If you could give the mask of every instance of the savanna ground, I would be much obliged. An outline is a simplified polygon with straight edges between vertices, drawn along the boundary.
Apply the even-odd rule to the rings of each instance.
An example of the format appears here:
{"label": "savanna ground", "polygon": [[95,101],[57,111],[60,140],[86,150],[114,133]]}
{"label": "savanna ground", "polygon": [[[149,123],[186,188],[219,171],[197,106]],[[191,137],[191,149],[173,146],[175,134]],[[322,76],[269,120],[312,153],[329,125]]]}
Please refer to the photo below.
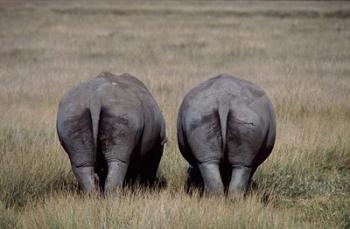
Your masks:
{"label": "savanna ground", "polygon": [[[336,3],[296,2],[243,3],[229,2],[148,2],[50,2],[11,2],[0,2],[0,228],[203,228],[311,228],[350,228],[350,4],[345,2]],[[167,121],[168,142],[158,171],[168,182],[167,188],[158,192],[147,190],[128,190],[105,198],[98,196],[84,197],[79,195],[67,156],[58,142],[55,127],[56,111],[59,100],[68,89],[80,82],[93,77],[105,69],[116,74],[126,72],[135,75],[147,85],[158,101]],[[181,101],[188,90],[202,81],[220,73],[229,73],[256,83],[265,89],[273,102],[277,116],[278,130],[277,140],[273,153],[257,171],[253,179],[256,183],[245,200],[210,199],[186,195],[183,190],[186,172],[186,163],[177,149],[175,124],[177,111]]]}

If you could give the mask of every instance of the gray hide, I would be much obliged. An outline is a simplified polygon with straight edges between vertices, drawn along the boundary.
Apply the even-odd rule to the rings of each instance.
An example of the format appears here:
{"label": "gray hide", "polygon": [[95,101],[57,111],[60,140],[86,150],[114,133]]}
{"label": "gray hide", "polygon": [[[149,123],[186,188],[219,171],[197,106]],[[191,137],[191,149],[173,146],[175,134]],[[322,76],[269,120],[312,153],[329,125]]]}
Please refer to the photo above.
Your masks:
{"label": "gray hide", "polygon": [[209,194],[222,194],[226,191],[230,194],[244,194],[249,186],[252,176],[257,168],[270,154],[274,146],[276,131],[275,115],[270,101],[262,89],[250,82],[242,80],[223,74],[205,81],[190,91],[185,97],[178,114],[177,130],[178,142],[181,153],[190,165],[187,186],[188,191],[191,185],[204,185],[204,191]]}
{"label": "gray hide", "polygon": [[80,84],[65,94],[59,105],[57,116],[57,131],[61,144],[69,156],[73,171],[83,191],[90,192],[96,189],[97,175],[101,189],[107,191],[123,186],[125,180],[139,180],[143,183],[151,184],[155,179],[165,140],[165,121],[155,100],[142,82],[128,74],[117,76],[105,71],[93,79]]}

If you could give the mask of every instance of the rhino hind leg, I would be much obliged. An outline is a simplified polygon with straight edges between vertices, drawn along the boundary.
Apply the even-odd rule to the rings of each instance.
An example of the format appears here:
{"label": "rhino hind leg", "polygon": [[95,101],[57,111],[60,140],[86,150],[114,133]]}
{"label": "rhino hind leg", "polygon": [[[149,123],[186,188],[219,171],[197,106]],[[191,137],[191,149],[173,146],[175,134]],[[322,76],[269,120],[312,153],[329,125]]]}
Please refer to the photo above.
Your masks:
{"label": "rhino hind leg", "polygon": [[232,169],[231,181],[230,182],[228,192],[229,195],[235,195],[242,196],[245,194],[249,187],[252,174],[254,171],[251,167],[241,166],[234,166]]}
{"label": "rhino hind leg", "polygon": [[113,161],[108,163],[108,173],[105,181],[105,185],[104,189],[107,193],[114,190],[114,189],[118,189],[123,187],[125,176],[127,172],[128,166],[125,162],[119,161]]}
{"label": "rhino hind leg", "polygon": [[95,175],[94,171],[95,157],[94,153],[95,149],[93,142],[92,129],[91,119],[89,110],[85,109],[80,114],[76,114],[58,122],[58,135],[61,143],[70,158],[72,169],[82,191],[87,192],[91,192],[95,190]]}
{"label": "rhino hind leg", "polygon": [[217,111],[203,116],[202,114],[193,115],[188,118],[184,133],[187,133],[186,140],[188,143],[188,147],[192,150],[188,153],[192,154],[199,171],[203,180],[205,194],[212,195],[220,195],[224,194],[224,186],[220,171],[220,162],[223,157],[222,144],[221,129]]}
{"label": "rhino hind leg", "polygon": [[[154,189],[160,189],[166,187],[167,185],[166,179],[160,175],[161,176],[157,176],[157,172],[163,151],[163,146],[159,146],[161,147],[156,147],[149,152],[143,156],[133,158],[133,159],[129,166],[125,179],[125,183],[131,187],[138,187],[138,185],[142,185],[142,186]],[[139,151],[139,147],[134,150]]]}
{"label": "rhino hind leg", "polygon": [[138,129],[130,123],[133,123],[129,116],[119,114],[117,111],[109,110],[101,110],[98,139],[99,141],[99,151],[105,162],[106,167],[104,190],[106,193],[123,187],[126,176],[134,149],[134,145],[138,138]]}
{"label": "rhino hind leg", "polygon": [[191,195],[194,190],[197,189],[198,189],[199,193],[202,193],[203,191],[203,180],[200,173],[198,168],[196,167],[189,166],[188,170],[187,171],[187,178],[184,189],[185,189],[185,192]]}
{"label": "rhino hind leg", "polygon": [[88,166],[78,167],[72,166],[72,169],[74,174],[78,181],[79,185],[83,192],[87,193],[91,193],[95,191],[96,189],[95,181],[94,168],[93,166]]}
{"label": "rhino hind leg", "polygon": [[156,147],[147,154],[147,156],[142,159],[142,162],[140,168],[139,174],[141,178],[141,184],[151,187],[158,186],[162,187],[166,185],[166,180],[160,177],[157,177],[157,173],[159,165],[163,151],[163,146],[158,146],[160,147]]}
{"label": "rhino hind leg", "polygon": [[221,177],[220,173],[219,164],[218,163],[210,162],[206,162],[198,165],[199,170],[203,179],[204,185],[204,190],[206,194],[211,195],[219,195],[224,194],[224,186]]}

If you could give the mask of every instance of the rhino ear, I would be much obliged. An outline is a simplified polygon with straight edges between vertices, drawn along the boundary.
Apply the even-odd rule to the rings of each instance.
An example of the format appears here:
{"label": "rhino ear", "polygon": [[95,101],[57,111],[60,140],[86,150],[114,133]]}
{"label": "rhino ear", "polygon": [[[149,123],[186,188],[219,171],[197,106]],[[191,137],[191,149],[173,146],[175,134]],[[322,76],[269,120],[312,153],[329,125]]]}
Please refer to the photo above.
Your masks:
{"label": "rhino ear", "polygon": [[100,73],[97,75],[97,78],[104,77],[108,77],[113,76],[113,74],[107,71],[104,71]]}

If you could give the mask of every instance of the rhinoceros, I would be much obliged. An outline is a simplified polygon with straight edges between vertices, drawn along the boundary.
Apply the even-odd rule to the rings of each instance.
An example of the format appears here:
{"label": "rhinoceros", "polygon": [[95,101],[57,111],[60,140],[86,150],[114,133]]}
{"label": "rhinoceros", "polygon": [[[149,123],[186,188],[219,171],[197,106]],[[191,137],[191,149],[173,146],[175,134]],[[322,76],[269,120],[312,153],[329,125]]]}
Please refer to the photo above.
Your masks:
{"label": "rhinoceros", "polygon": [[226,193],[230,195],[239,196],[244,195],[249,187],[253,175],[259,165],[268,157],[272,150],[275,142],[276,130],[275,114],[271,102],[263,90],[253,83],[226,74],[222,74],[206,81],[191,90],[185,97],[179,110],[177,122],[177,135],[180,152],[189,164],[187,186],[187,191],[191,190],[192,186],[199,185],[206,194],[214,195]]}
{"label": "rhinoceros", "polygon": [[60,142],[70,159],[73,172],[77,179],[80,187],[85,192],[92,192],[99,187],[106,192],[122,187],[126,181],[137,180],[144,184],[150,184],[154,182],[166,139],[164,118],[155,100],[144,84],[136,78],[128,74],[114,75],[108,72],[103,72],[95,78],[82,83],[67,92],[60,102],[57,115],[57,131]]}

